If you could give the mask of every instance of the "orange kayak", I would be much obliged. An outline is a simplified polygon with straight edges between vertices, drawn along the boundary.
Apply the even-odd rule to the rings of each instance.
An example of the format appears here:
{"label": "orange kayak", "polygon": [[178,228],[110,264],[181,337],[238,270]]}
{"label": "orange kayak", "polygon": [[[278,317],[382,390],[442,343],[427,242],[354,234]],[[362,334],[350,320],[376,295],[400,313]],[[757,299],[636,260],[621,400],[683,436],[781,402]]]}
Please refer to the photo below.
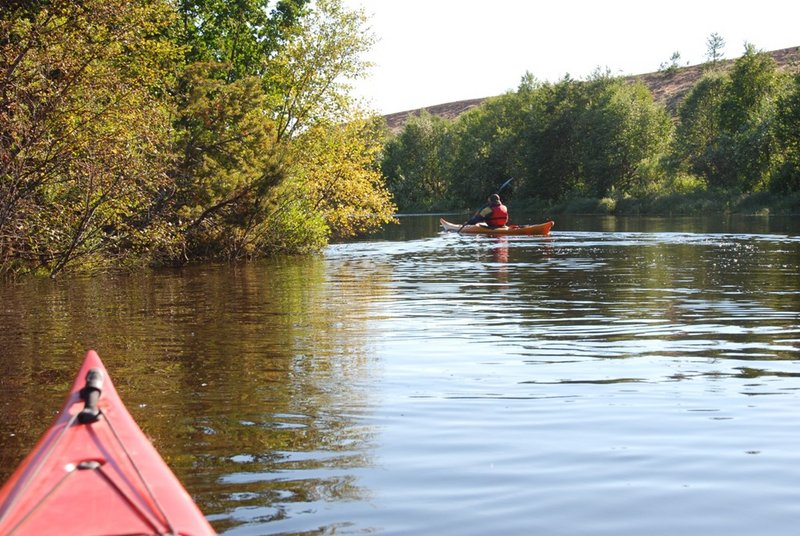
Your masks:
{"label": "orange kayak", "polygon": [[548,236],[554,224],[553,220],[541,224],[531,225],[513,225],[496,228],[490,228],[484,225],[479,224],[475,225],[463,225],[451,223],[440,217],[440,224],[445,231],[459,232],[463,234],[475,234],[498,235],[504,236],[513,235],[529,235]]}
{"label": "orange kayak", "polygon": [[214,530],[125,408],[96,352],[89,350],[61,413],[0,491],[0,535],[11,536],[52,534],[67,535],[149,534],[158,535],[214,535]]}

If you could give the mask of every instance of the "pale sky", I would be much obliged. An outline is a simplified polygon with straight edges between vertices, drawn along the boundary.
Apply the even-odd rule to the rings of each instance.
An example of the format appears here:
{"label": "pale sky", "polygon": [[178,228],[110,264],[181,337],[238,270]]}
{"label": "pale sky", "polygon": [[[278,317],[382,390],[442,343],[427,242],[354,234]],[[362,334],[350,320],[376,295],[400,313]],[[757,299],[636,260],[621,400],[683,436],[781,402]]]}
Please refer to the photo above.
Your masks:
{"label": "pale sky", "polygon": [[356,94],[365,98],[377,112],[385,114],[460,100],[498,95],[516,89],[523,75],[529,71],[539,80],[555,82],[568,73],[575,79],[587,78],[597,67],[619,76],[656,72],[663,63],[669,64],[673,52],[679,52],[681,65],[702,63],[706,60],[708,36],[716,32],[725,40],[724,57],[730,60],[741,55],[746,41],[765,51],[800,46],[800,0],[668,0],[660,2],[641,0],[544,0],[343,0],[344,5],[353,8],[363,7],[369,19],[368,25],[379,40],[367,58],[375,64],[369,79],[356,83]]}

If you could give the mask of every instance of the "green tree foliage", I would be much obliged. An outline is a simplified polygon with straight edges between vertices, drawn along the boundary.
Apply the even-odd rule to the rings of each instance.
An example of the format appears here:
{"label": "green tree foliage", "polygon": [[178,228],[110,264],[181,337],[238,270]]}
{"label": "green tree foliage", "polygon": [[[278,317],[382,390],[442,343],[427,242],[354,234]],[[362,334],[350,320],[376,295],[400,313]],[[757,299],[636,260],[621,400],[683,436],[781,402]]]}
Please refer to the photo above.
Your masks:
{"label": "green tree foliage", "polygon": [[404,207],[447,206],[443,195],[474,207],[510,177],[515,177],[513,188],[505,194],[555,201],[570,195],[606,196],[612,194],[641,193],[663,174],[658,165],[668,148],[673,130],[671,120],[663,106],[656,104],[646,87],[599,72],[587,81],[576,81],[567,77],[555,84],[544,84],[527,74],[517,91],[487,100],[484,104],[464,114],[452,125],[424,116],[409,122],[404,130],[388,143],[383,165],[399,204]]}
{"label": "green tree foliage", "polygon": [[800,75],[794,78],[791,88],[778,102],[776,118],[776,132],[777,142],[780,149],[782,161],[771,179],[770,187],[773,191],[781,193],[800,192]]}
{"label": "green tree foliage", "polygon": [[679,121],[676,133],[676,145],[674,153],[692,173],[702,176],[708,176],[715,174],[720,165],[717,161],[713,148],[721,127],[721,103],[728,90],[729,78],[721,74],[711,73],[703,77],[692,89],[683,102],[679,110]]}
{"label": "green tree foliage", "polygon": [[[381,181],[372,172],[375,163],[361,157],[349,163],[336,160],[354,157],[354,134],[343,136],[330,124],[351,121],[355,108],[350,100],[348,81],[364,74],[367,64],[359,58],[372,43],[372,35],[363,31],[364,12],[346,10],[339,0],[320,0],[296,18],[304,2],[280,2],[278,6],[293,6],[290,18],[278,10],[271,13],[278,21],[263,19],[255,26],[276,34],[275,27],[282,30],[269,47],[248,47],[247,63],[262,66],[225,76],[229,63],[190,63],[183,78],[184,97],[179,108],[179,151],[183,159],[176,170],[174,212],[184,241],[166,251],[166,258],[226,257],[231,258],[249,257],[277,251],[305,252],[320,246],[327,236],[346,236],[370,230],[374,221],[386,221],[394,207],[389,203],[379,203],[384,193]],[[237,40],[236,13],[246,16],[263,3],[242,2],[222,12],[222,36],[202,43],[222,59]],[[308,142],[322,131],[332,135],[323,152],[319,145]],[[326,181],[335,177],[336,188],[321,189],[305,182]],[[271,237],[277,229],[293,235],[276,240]],[[321,192],[332,197],[308,202]],[[327,178],[320,169],[327,169],[334,174]],[[217,10],[221,9],[212,2],[205,7]],[[304,218],[310,229],[300,229]]]}
{"label": "green tree foliage", "polygon": [[79,3],[65,0],[43,3],[17,11],[4,11],[0,20],[0,261],[6,271],[21,264],[53,275],[76,263],[100,263],[144,246],[141,223],[147,216],[150,199],[163,187],[169,163],[169,107],[165,98],[169,85],[169,72],[177,56],[177,49],[165,36],[165,29],[171,24],[173,13],[168,4],[159,0],[87,0]]}
{"label": "green tree foliage", "polygon": [[[584,81],[567,77],[555,83],[540,83],[528,73],[516,92],[490,99],[451,122],[427,117],[412,121],[386,145],[383,167],[401,208],[473,206],[509,177],[516,178],[508,196],[557,202],[577,197],[650,198],[676,191],[724,190],[732,195],[770,189],[777,192],[797,192],[800,164],[797,78],[793,80],[777,67],[772,57],[746,44],[744,55],[730,65],[707,70],[686,96],[674,117],[642,85],[598,71]],[[715,33],[708,39],[710,61],[719,62],[724,41]],[[677,69],[677,53],[672,62]]]}
{"label": "green tree foliage", "polygon": [[[264,201],[270,189],[278,185],[284,176],[280,162],[283,149],[277,142],[276,123],[265,111],[266,98],[258,77],[251,76],[231,82],[221,81],[214,71],[222,64],[195,63],[186,70],[185,81],[188,90],[180,110],[178,153],[182,157],[174,169],[172,202],[166,205],[183,240],[178,251],[187,258],[224,256],[230,258],[249,256],[254,252],[244,244],[251,244],[250,233],[264,215]],[[173,247],[164,252],[167,259],[178,253]]]}
{"label": "green tree foliage", "polygon": [[706,41],[707,49],[706,57],[708,62],[712,68],[716,68],[718,64],[722,61],[724,54],[725,40],[721,35],[715,32],[715,33],[710,34]]}
{"label": "green tree foliage", "polygon": [[[168,207],[182,236],[180,242],[165,249],[163,258],[175,260],[212,257],[240,258],[267,253],[271,243],[278,251],[288,251],[291,245],[301,252],[308,249],[298,233],[317,246],[326,233],[301,233],[298,226],[304,215],[311,222],[325,222],[331,219],[317,218],[319,205],[298,202],[278,212],[272,205],[282,181],[288,179],[297,188],[298,180],[290,176],[288,154],[313,170],[314,162],[302,162],[309,154],[293,149],[299,135],[319,122],[346,121],[351,110],[346,81],[362,75],[366,65],[359,57],[371,44],[372,36],[362,31],[363,12],[346,10],[338,0],[321,0],[308,9],[306,1],[283,1],[268,9],[272,3],[259,0],[223,2],[213,0],[180,4],[186,41],[191,44],[190,60],[208,58],[215,61],[194,61],[188,65],[181,80],[182,96],[178,109],[178,145],[176,153],[182,156],[174,174],[175,192]],[[296,238],[274,241],[263,240],[271,225],[282,225],[283,231],[292,230]],[[362,179],[353,167],[350,179],[357,183]],[[345,182],[349,177],[340,171],[338,181]],[[304,169],[303,165],[292,166],[294,170]],[[336,203],[344,205],[346,200],[339,198]],[[352,199],[355,208],[360,200]]]}
{"label": "green tree foliage", "polygon": [[488,100],[481,106],[462,115],[452,130],[453,134],[450,191],[468,206],[472,207],[485,202],[487,196],[516,172],[518,129],[514,127],[519,123],[520,118],[519,97],[515,94],[511,93]]}
{"label": "green tree foliage", "polygon": [[778,157],[773,124],[778,100],[785,91],[786,83],[785,75],[779,73],[774,61],[770,56],[758,51],[751,45],[747,45],[744,55],[735,61],[731,70],[723,74],[710,73],[695,86],[687,97],[679,112],[681,122],[678,130],[677,157],[692,172],[701,175],[711,187],[743,192],[763,188],[774,170]]}
{"label": "green tree foliage", "polygon": [[382,149],[381,124],[374,120],[354,119],[346,123],[326,124],[319,123],[301,135],[294,147],[297,154],[295,176],[299,178],[293,191],[289,191],[288,200],[302,198],[310,207],[313,213],[321,215],[334,238],[348,238],[378,230],[384,224],[392,220],[392,215],[396,209],[379,168],[379,156]]}
{"label": "green tree foliage", "polygon": [[553,200],[560,199],[569,192],[579,190],[582,184],[580,157],[580,117],[581,111],[578,106],[579,83],[565,76],[560,82],[532,87],[523,83],[518,94],[524,98],[525,117],[521,132],[520,159],[524,165],[523,179],[517,186],[525,197]]}
{"label": "green tree foliage", "polygon": [[269,59],[263,79],[269,89],[270,107],[274,112],[278,126],[277,133],[279,141],[287,138],[318,121],[328,122],[349,120],[348,114],[354,107],[350,94],[349,82],[365,75],[371,64],[361,57],[374,43],[374,36],[363,29],[367,19],[362,11],[345,9],[340,0],[316,0],[314,9],[305,16],[302,28],[288,36],[280,53]]}
{"label": "green tree foliage", "polygon": [[530,183],[528,195],[556,199],[566,194],[582,194],[603,197],[614,191],[621,193],[640,191],[645,183],[653,179],[654,162],[664,153],[671,135],[671,122],[663,107],[655,104],[649,91],[640,84],[632,84],[598,71],[589,81],[575,83],[567,78],[552,88],[544,87],[545,105],[533,108],[544,112],[539,120],[532,122],[535,130],[526,137],[530,149],[525,151],[528,159]]}
{"label": "green tree foliage", "polygon": [[655,163],[666,151],[672,132],[670,118],[663,107],[654,103],[652,95],[642,83],[630,84],[606,74],[588,84],[589,97],[585,140],[588,144],[585,159],[587,163],[586,174],[590,192],[599,197],[607,195],[614,190],[624,193],[637,193],[642,191],[646,183],[656,178],[654,174]]}
{"label": "green tree foliage", "polygon": [[393,137],[386,143],[382,164],[382,171],[386,178],[388,187],[397,200],[403,200],[399,210],[408,211],[412,210],[419,211],[445,208],[443,203],[450,198],[448,165],[452,159],[450,155],[450,122],[424,111],[420,115],[409,119],[401,133]]}
{"label": "green tree foliage", "polygon": [[662,62],[659,67],[659,71],[669,74],[672,74],[676,72],[680,66],[681,56],[680,52],[674,51],[671,56],[669,62]]}
{"label": "green tree foliage", "polygon": [[222,70],[216,70],[215,74],[230,82],[248,76],[263,76],[270,60],[281,51],[290,35],[299,30],[302,18],[306,13],[309,0],[280,0],[276,2],[269,0],[181,0],[176,4],[181,23],[176,30],[180,42],[188,47],[186,63],[203,62],[219,63],[227,67]]}

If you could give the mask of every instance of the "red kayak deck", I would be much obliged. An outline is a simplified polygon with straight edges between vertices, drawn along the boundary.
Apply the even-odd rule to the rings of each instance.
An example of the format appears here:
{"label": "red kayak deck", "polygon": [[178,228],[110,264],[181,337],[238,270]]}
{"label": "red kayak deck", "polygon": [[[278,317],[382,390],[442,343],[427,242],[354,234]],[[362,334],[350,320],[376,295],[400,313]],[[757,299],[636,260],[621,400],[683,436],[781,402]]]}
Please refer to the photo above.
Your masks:
{"label": "red kayak deck", "polygon": [[440,218],[440,224],[445,231],[458,232],[464,234],[478,234],[506,236],[524,236],[528,235],[547,236],[554,224],[553,220],[544,223],[533,225],[512,225],[496,228],[491,228],[484,225],[461,225],[452,223]]}
{"label": "red kayak deck", "polygon": [[[125,408],[96,352],[89,350],[60,415],[0,491],[0,535],[9,536],[54,534],[65,535],[153,534],[207,535],[216,534],[196,505]],[[82,397],[91,401],[87,405]]]}

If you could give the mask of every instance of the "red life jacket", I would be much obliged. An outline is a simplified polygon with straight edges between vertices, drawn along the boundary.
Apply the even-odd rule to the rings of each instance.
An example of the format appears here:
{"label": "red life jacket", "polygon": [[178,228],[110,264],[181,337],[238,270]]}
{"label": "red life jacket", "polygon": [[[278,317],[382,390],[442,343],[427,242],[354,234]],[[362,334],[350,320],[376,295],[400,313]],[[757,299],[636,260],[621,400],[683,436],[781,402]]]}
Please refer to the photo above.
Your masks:
{"label": "red life jacket", "polygon": [[508,221],[508,211],[506,206],[499,204],[490,207],[492,211],[485,219],[486,224],[491,227],[501,227],[506,225]]}

